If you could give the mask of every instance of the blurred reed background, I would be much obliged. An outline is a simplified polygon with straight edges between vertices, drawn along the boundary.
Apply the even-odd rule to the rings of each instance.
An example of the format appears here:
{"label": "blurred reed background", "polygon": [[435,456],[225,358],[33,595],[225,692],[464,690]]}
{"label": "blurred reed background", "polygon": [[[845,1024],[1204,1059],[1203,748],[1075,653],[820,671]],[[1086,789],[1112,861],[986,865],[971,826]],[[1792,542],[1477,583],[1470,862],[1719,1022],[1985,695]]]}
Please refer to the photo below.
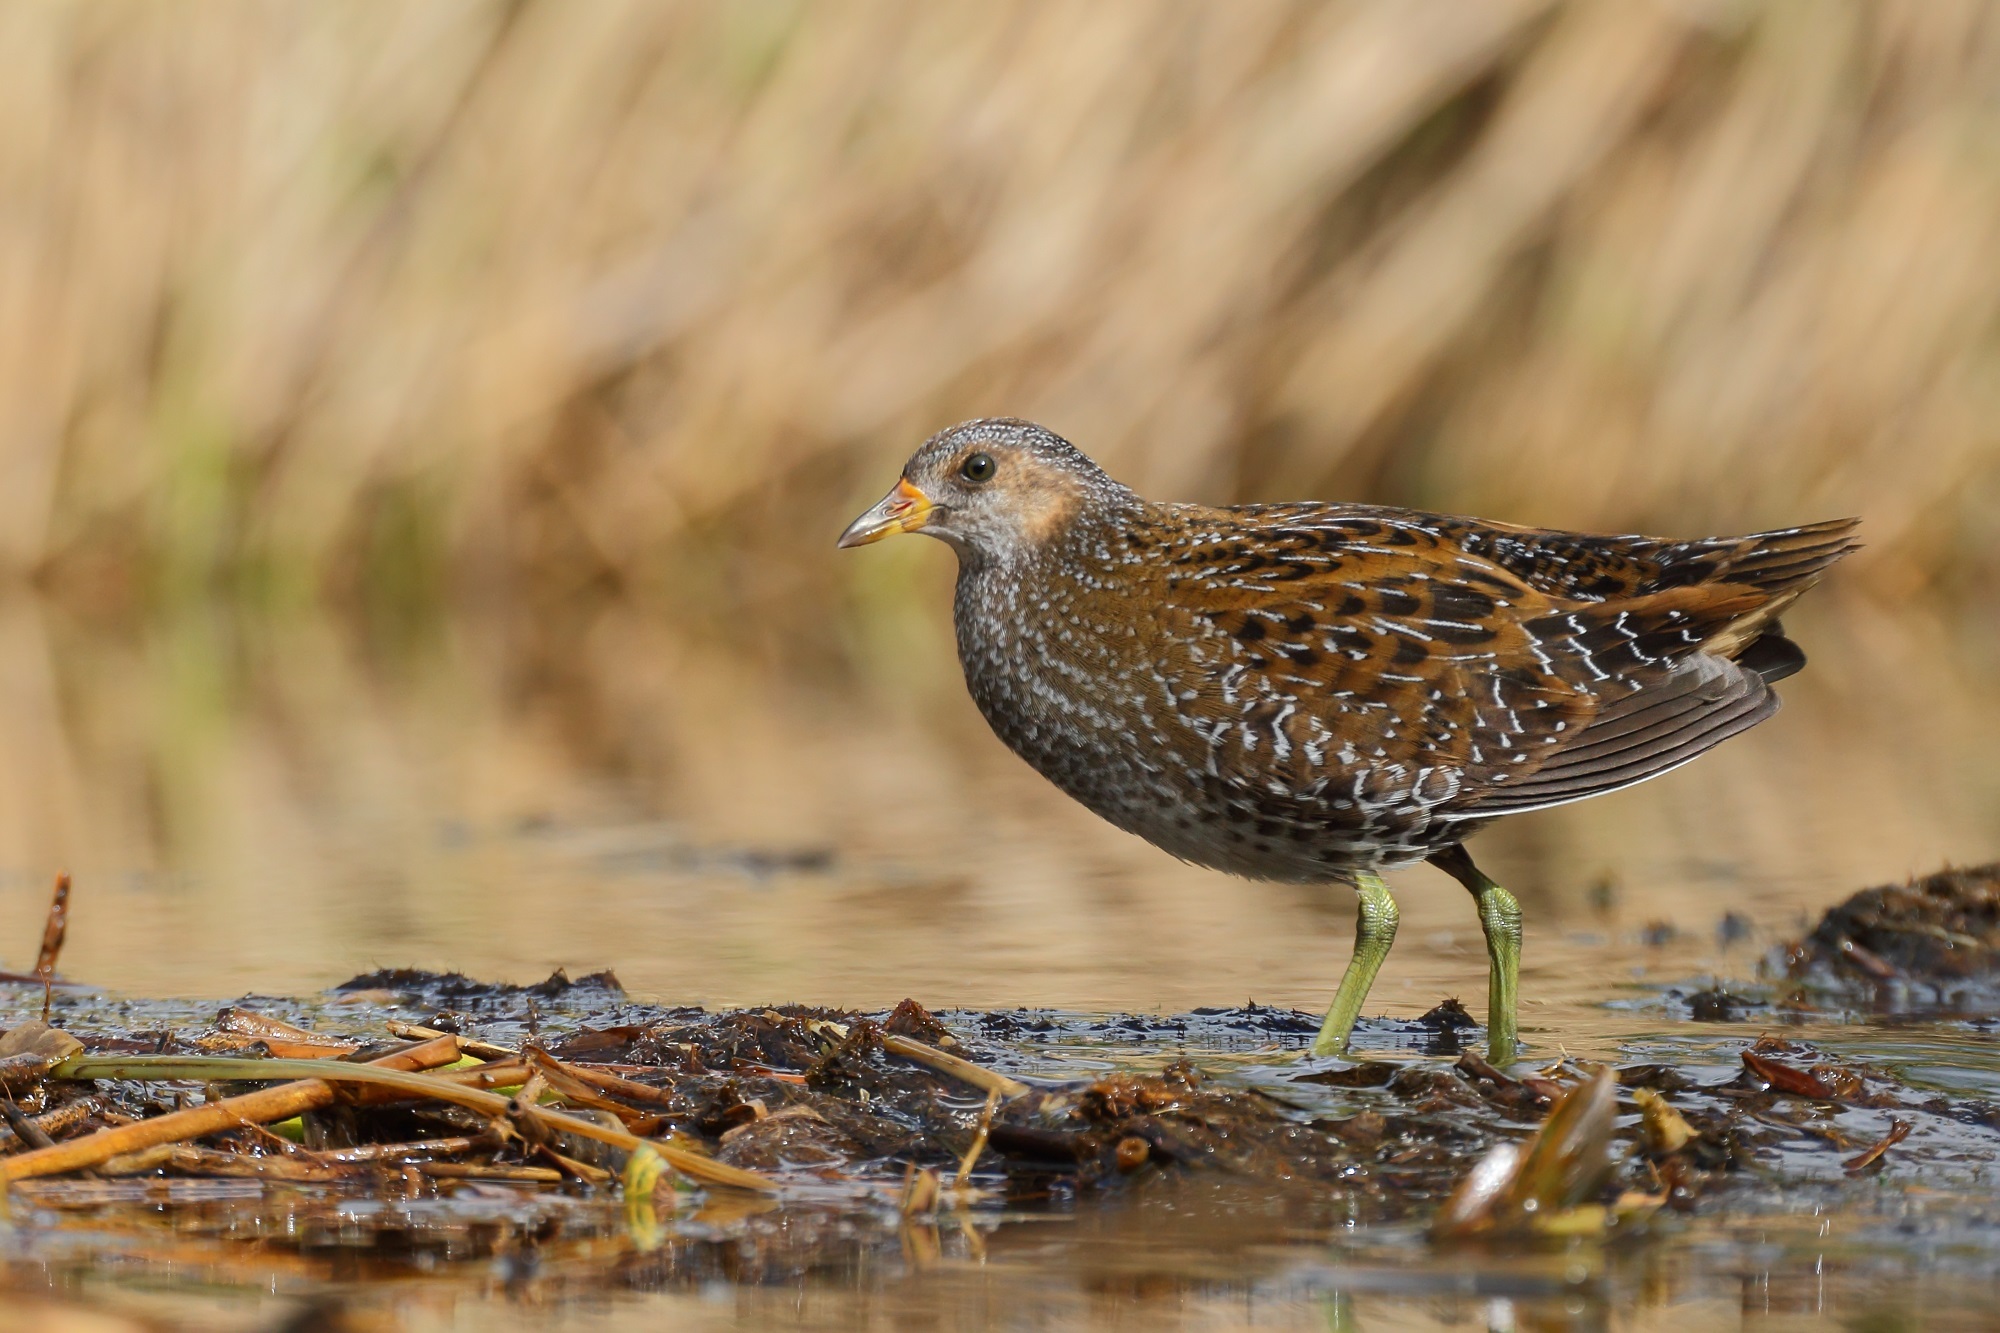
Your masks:
{"label": "blurred reed background", "polygon": [[[439,847],[561,820],[670,820],[698,845],[841,843],[909,853],[909,812],[988,810],[1212,893],[1019,780],[959,695],[943,608],[951,562],[935,548],[834,555],[830,540],[930,430],[979,413],[1042,419],[1147,493],[1195,500],[1352,497],[1591,529],[1710,533],[1860,511],[1869,548],[1837,575],[1815,651],[1830,720],[1893,676],[1901,699],[1974,701],[1912,732],[1896,712],[1867,732],[1921,770],[1929,740],[1985,741],[2000,525],[2000,11],[1973,0],[1380,3],[556,3],[551,0],[161,5],[106,0],[0,9],[0,585],[1,866],[28,903],[57,860],[132,877],[128,933],[157,942],[191,901],[249,913],[287,885],[356,915],[253,938],[296,969],[352,970],[351,942],[404,937],[451,960],[452,922],[515,871],[463,865],[421,930]],[[1908,837],[1824,844],[1827,866],[1869,847],[1891,869],[2000,818],[1992,787],[1952,778],[1949,802],[1905,798]],[[1854,761],[1851,815],[1908,776],[1876,752],[1798,744],[1794,774]],[[1049,911],[1096,871],[1054,857],[1021,911]]]}

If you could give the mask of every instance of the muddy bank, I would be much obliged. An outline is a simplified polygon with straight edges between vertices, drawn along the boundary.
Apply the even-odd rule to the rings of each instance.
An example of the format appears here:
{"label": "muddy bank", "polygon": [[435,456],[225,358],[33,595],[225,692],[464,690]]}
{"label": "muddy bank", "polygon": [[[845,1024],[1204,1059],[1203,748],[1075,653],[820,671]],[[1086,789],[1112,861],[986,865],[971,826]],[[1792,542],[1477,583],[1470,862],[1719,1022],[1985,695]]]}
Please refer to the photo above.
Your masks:
{"label": "muddy bank", "polygon": [[[347,1190],[447,1195],[478,1182],[586,1193],[626,1188],[633,1143],[660,1144],[684,1189],[767,1189],[778,1197],[842,1188],[867,1206],[917,1212],[1075,1200],[1201,1174],[1316,1190],[1359,1220],[1423,1220],[1497,1148],[1526,1141],[1565,1097],[1600,1071],[1562,1060],[1500,1072],[1476,1056],[1318,1063],[1302,1058],[1313,1016],[1259,1006],[1159,1017],[1083,1017],[1033,1011],[931,1013],[913,1001],[876,1014],[791,1006],[718,1012],[634,1002],[609,974],[519,988],[421,972],[358,977],[324,1001],[254,1000],[222,1009],[197,1026],[134,1024],[132,1011],[94,1013],[88,997],[59,998],[54,1031],[21,1022],[0,1043],[0,1067],[17,1105],[0,1169],[31,1197],[58,1204],[79,1170],[121,1179],[261,1179]],[[1909,1085],[1895,1071],[1766,1035],[1689,1062],[1630,1062],[1612,1069],[1589,1197],[1570,1204],[1642,1199],[1672,1211],[1724,1205],[1731,1188],[1755,1189],[1772,1171],[1825,1180],[1889,1169],[1961,1169],[2000,1150],[2000,1107]],[[298,1081],[312,1059],[334,1090],[307,1103],[257,1103],[277,1131],[245,1122],[110,1155],[50,1160],[52,1145],[74,1145],[257,1088],[258,1059]],[[1415,1024],[1389,1025],[1381,1037],[1435,1050],[1465,1032],[1463,1010],[1444,1004]],[[346,1083],[354,1064],[402,1061],[442,1072],[386,1086]],[[452,1080],[451,1098],[418,1080]]]}
{"label": "muddy bank", "polygon": [[1991,1015],[2000,1010],[2000,863],[1963,869],[1955,868],[1906,882],[1863,890],[1827,912],[1812,932],[1787,951],[1785,973],[1812,989],[1861,994],[1890,1003]]}

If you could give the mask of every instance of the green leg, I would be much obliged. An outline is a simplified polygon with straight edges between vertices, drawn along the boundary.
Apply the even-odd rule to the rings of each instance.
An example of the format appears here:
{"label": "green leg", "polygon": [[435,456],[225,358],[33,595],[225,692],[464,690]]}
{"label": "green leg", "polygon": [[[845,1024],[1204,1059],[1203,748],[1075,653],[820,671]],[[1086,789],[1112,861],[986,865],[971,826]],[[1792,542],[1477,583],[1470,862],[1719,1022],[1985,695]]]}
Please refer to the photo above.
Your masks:
{"label": "green leg", "polygon": [[1489,956],[1488,1058],[1493,1065],[1503,1067],[1515,1060],[1517,1049],[1518,973],[1523,932],[1520,904],[1509,892],[1479,871],[1461,845],[1431,856],[1430,861],[1453,876],[1472,893],[1477,904]]}
{"label": "green leg", "polygon": [[1355,948],[1334,1000],[1310,1053],[1315,1056],[1345,1056],[1349,1038],[1369,990],[1393,944],[1399,920],[1398,910],[1386,883],[1376,874],[1361,871],[1355,884],[1359,897]]}

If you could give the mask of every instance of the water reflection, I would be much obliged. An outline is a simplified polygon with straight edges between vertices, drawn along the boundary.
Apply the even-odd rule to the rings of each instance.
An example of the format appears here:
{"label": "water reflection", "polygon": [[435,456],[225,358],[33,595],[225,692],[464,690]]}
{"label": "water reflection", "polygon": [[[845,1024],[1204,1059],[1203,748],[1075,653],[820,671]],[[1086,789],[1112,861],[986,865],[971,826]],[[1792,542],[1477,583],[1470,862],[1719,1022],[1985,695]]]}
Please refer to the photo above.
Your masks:
{"label": "water reflection", "polygon": [[[972,1211],[918,1223],[851,1213],[690,1210],[641,1239],[617,1205],[548,1196],[366,1201],[295,1195],[255,1200],[256,1187],[231,1181],[236,1197],[149,1211],[40,1213],[32,1235],[0,1233],[0,1284],[12,1312],[70,1328],[83,1312],[111,1328],[297,1327],[388,1330],[491,1327],[495,1321],[539,1327],[1094,1327],[1108,1325],[1238,1328],[1808,1327],[1832,1320],[1886,1327],[1974,1327],[1999,1293],[1989,1226],[1918,1190],[1800,1192],[1793,1206],[1722,1223],[1663,1224],[1648,1244],[1580,1243],[1510,1251],[1430,1250],[1408,1231],[1348,1232],[1323,1198],[1198,1178],[1078,1210]],[[106,1252],[124,1254],[124,1273],[103,1268]]]}
{"label": "water reflection", "polygon": [[[1028,772],[984,731],[956,676],[943,616],[858,608],[842,631],[805,643],[724,626],[687,628],[660,612],[612,602],[563,619],[469,615],[394,634],[319,614],[254,618],[205,608],[141,625],[87,621],[29,599],[0,603],[0,896],[13,964],[31,947],[51,873],[67,864],[79,880],[65,971],[130,993],[196,995],[309,991],[375,965],[412,963],[510,979],[611,966],[636,993],[714,1004],[790,1000],[879,1007],[911,994],[934,1006],[1054,1005],[1074,1009],[1181,1009],[1248,998],[1310,1008],[1323,1003],[1348,948],[1352,901],[1343,891],[1251,884],[1179,864],[1101,824]],[[1865,883],[2000,855],[2000,699],[1979,684],[1984,665],[1928,615],[1821,596],[1793,626],[1815,656],[1777,720],[1689,768],[1633,791],[1504,824],[1481,838],[1482,857],[1528,907],[1527,1032],[1607,1039],[1633,1020],[1591,1008],[1621,981],[1743,972],[1770,942],[1837,895]],[[1442,875],[1419,869],[1399,877],[1404,932],[1370,1005],[1412,1016],[1448,993],[1481,994],[1485,963],[1469,903]],[[1758,930],[1725,952],[1715,928],[1727,911],[1747,915]]]}

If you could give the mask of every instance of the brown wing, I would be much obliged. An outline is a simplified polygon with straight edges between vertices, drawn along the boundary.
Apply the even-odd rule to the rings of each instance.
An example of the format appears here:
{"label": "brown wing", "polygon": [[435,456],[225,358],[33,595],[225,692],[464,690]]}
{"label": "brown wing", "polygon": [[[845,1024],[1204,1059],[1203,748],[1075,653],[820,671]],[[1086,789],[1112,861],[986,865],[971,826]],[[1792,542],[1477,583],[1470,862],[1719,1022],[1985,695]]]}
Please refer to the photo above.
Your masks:
{"label": "brown wing", "polygon": [[1603,707],[1589,720],[1573,744],[1559,749],[1519,781],[1475,794],[1474,799],[1439,813],[1442,818],[1478,819],[1542,809],[1614,791],[1667,773],[1777,712],[1780,700],[1760,675],[1727,659],[1698,652],[1657,684]]}
{"label": "brown wing", "polygon": [[[1370,775],[1383,787],[1401,787],[1441,818],[1478,818],[1578,800],[1662,773],[1770,715],[1777,702],[1760,675],[1727,659],[1765,635],[1776,612],[1846,547],[1844,527],[1704,543],[1635,542],[1636,553],[1622,556],[1614,539],[1534,533],[1395,511],[1326,506],[1272,506],[1232,511],[1199,511],[1171,556],[1167,606],[1196,632],[1209,687],[1188,708],[1213,720],[1218,742],[1253,750],[1263,734],[1297,791],[1318,773]],[[1595,573],[1560,568],[1545,554],[1590,542]],[[1562,593],[1565,584],[1614,578],[1630,592],[1596,597]],[[1683,550],[1704,575],[1687,582],[1669,549]]]}
{"label": "brown wing", "polygon": [[1783,633],[1777,617],[1833,563],[1856,548],[1857,519],[1847,518],[1747,536],[1672,542],[1655,539],[1581,536],[1467,523],[1462,541],[1467,550],[1487,552],[1527,580],[1614,609],[1635,607],[1675,588],[1705,588],[1719,595],[1713,611],[1744,604],[1690,651],[1667,643],[1667,657],[1678,664],[1663,679],[1603,705],[1578,737],[1521,780],[1486,796],[1456,817],[1466,818],[1525,812],[1609,792],[1666,773],[1777,712],[1780,700],[1767,686],[1803,668],[1805,656]]}
{"label": "brown wing", "polygon": [[[1745,585],[1780,601],[1773,615],[1806,589],[1830,563],[1857,548],[1853,536],[1860,520],[1847,518],[1745,536],[1675,541],[1641,536],[1605,536],[1541,530],[1463,518],[1432,520],[1439,532],[1469,555],[1488,559],[1537,589],[1568,600],[1599,601],[1637,597],[1675,587],[1709,583]],[[1375,511],[1403,518],[1419,518],[1413,511]]]}

